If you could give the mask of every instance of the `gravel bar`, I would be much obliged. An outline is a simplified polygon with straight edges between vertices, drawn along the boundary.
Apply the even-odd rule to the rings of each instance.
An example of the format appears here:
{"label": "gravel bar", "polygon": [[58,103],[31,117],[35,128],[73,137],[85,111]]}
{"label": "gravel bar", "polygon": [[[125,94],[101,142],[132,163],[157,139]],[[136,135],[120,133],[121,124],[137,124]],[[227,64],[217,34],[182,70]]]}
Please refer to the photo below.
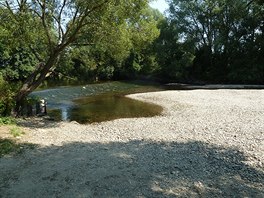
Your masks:
{"label": "gravel bar", "polygon": [[148,118],[129,118],[85,125],[74,122],[54,122],[36,119],[24,124],[27,133],[21,138],[21,142],[36,144],[37,148],[27,151],[20,155],[0,158],[0,193],[5,197],[122,197],[264,197],[264,90],[190,90],[168,91],[134,94],[127,97],[160,105],[165,109],[160,116]]}

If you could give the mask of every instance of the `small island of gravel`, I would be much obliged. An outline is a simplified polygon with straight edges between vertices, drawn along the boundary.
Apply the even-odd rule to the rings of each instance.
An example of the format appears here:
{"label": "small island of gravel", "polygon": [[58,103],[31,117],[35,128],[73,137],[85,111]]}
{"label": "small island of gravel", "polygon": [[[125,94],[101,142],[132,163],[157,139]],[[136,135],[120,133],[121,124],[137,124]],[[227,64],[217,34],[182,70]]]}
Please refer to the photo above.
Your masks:
{"label": "small island of gravel", "polygon": [[222,90],[201,90],[167,91],[129,95],[128,97],[161,105],[164,109],[162,115],[149,118],[130,118],[84,125],[73,122],[55,122],[40,120],[32,121],[24,125],[26,133],[19,141],[37,145],[36,149],[28,150],[21,154],[14,156],[7,156],[0,158],[0,194],[4,197],[48,197],[52,196],[57,197],[264,197],[264,90]]}

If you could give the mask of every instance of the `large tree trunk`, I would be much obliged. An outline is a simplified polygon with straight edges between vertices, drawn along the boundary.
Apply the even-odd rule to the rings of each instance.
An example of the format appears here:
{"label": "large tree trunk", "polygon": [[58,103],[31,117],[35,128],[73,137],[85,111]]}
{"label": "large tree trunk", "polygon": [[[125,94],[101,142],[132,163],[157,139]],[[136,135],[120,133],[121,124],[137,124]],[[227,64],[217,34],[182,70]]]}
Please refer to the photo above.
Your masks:
{"label": "large tree trunk", "polygon": [[19,116],[21,113],[22,108],[25,101],[26,97],[40,85],[45,79],[47,74],[54,65],[55,65],[58,58],[61,50],[57,50],[50,56],[46,63],[39,63],[38,67],[36,69],[26,80],[23,84],[22,86],[15,96],[15,107],[14,112],[15,116]]}

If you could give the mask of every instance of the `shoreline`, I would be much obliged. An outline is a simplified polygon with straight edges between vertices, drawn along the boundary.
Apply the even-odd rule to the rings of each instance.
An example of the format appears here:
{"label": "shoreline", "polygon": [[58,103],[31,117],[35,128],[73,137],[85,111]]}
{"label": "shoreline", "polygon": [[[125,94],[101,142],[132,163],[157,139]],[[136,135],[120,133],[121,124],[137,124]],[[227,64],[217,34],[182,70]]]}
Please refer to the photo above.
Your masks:
{"label": "shoreline", "polygon": [[[260,101],[262,97],[264,101],[264,90],[187,90],[180,90],[174,91],[169,90],[157,92],[141,93],[127,95],[126,97],[158,105],[162,107],[163,111],[160,115],[152,117],[130,118],[124,118],[101,122],[88,124],[80,124],[74,121],[68,122],[58,122],[36,119],[34,123],[25,124],[34,127],[26,127],[25,130],[31,131],[31,137],[25,136],[20,138],[23,141],[45,146],[54,145],[61,145],[66,142],[76,141],[89,142],[100,141],[104,142],[121,141],[126,141],[138,139],[148,139],[152,141],[176,141],[185,140],[203,141],[207,143],[214,143],[218,145],[222,145],[234,147],[243,147],[243,152],[248,152],[252,150],[249,145],[243,145],[236,139],[239,137],[246,141],[252,139],[252,145],[256,146],[255,140],[259,142],[263,140],[263,145],[264,143],[264,102]],[[254,105],[249,103],[256,96],[259,92],[261,97]],[[246,129],[258,128],[259,127],[260,131],[253,134],[253,132],[247,133]],[[260,144],[263,153],[258,154],[264,164],[264,146]],[[166,128],[168,136],[164,135],[159,136],[159,131]],[[254,116],[246,118],[246,113]],[[143,131],[153,131],[147,135]],[[182,134],[182,130],[188,131],[188,133]],[[71,139],[75,132],[78,135]],[[129,133],[122,132],[122,130],[126,131],[130,130]],[[53,131],[58,131],[58,134],[53,134]],[[249,92],[254,94],[255,96],[250,96]],[[257,113],[256,115],[250,113],[250,111]],[[64,134],[70,131],[70,135]],[[257,108],[262,108],[257,112]],[[201,132],[206,131],[206,135]],[[62,134],[62,138],[57,136]],[[244,101],[239,100],[243,97]],[[231,138],[227,141],[222,139],[226,139]],[[219,112],[223,114],[219,116]],[[138,131],[142,132],[141,135]],[[256,126],[251,126],[257,124]]]}

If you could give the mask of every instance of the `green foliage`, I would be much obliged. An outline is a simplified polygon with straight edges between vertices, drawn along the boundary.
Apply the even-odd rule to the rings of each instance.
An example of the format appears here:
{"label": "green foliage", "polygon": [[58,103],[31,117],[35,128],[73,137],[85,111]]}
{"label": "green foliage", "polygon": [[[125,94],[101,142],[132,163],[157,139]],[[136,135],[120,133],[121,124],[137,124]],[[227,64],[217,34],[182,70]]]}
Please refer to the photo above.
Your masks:
{"label": "green foliage", "polygon": [[162,20],[159,24],[160,30],[161,28],[161,33],[159,37],[155,42],[155,46],[157,53],[157,59],[160,67],[158,70],[159,77],[167,80],[168,81],[174,80],[177,81],[183,81],[187,80],[189,75],[189,69],[192,65],[194,57],[194,52],[193,54],[194,48],[187,43],[183,43],[179,41],[179,30],[175,29],[173,24],[169,24],[167,20]]}
{"label": "green foliage", "polygon": [[[117,8],[114,6],[110,6],[108,12],[104,15],[100,15],[100,22],[98,22],[96,29],[97,31],[91,35],[91,30],[89,26],[85,28],[83,34],[78,40],[77,44],[65,53],[60,60],[56,72],[65,74],[77,79],[86,81],[98,79],[103,80],[107,80],[115,78],[130,77],[134,77],[142,72],[147,73],[151,73],[157,65],[155,59],[154,50],[150,50],[152,42],[158,37],[159,33],[157,26],[160,16],[148,7],[140,10],[138,6],[137,12],[132,16],[128,15],[128,11],[133,12],[133,8],[127,8],[130,10],[124,10],[124,7],[120,6]],[[92,42],[92,45],[86,45],[82,46],[82,43],[89,43]],[[127,6],[127,2],[124,2],[124,6]],[[113,18],[118,18],[118,20],[113,20]]]}
{"label": "green foliage", "polygon": [[140,20],[135,23],[130,25],[128,28],[130,28],[132,45],[129,56],[124,60],[120,67],[116,67],[115,76],[116,78],[127,79],[131,79],[136,78],[139,76],[144,76],[153,75],[157,69],[158,65],[156,57],[156,53],[153,47],[153,43],[158,37],[160,33],[158,26],[159,21],[163,19],[163,16],[151,8],[147,8],[141,11]]}
{"label": "green foliage", "polygon": [[17,90],[11,86],[12,82],[22,85],[20,90],[21,100],[32,91],[48,76],[53,79],[67,79],[85,81],[132,78],[144,76],[157,76],[166,80],[185,81],[198,80],[216,82],[249,83],[263,83],[264,75],[264,52],[263,1],[237,0],[204,0],[200,1],[194,0],[169,0],[170,10],[166,18],[156,10],[150,9],[148,0],[130,0],[67,1],[64,6],[61,1],[23,1],[18,6],[13,0],[9,0],[0,4],[0,70],[1,74],[0,83],[0,115],[8,115],[13,107],[12,97]]}
{"label": "green foliage", "polygon": [[32,149],[36,147],[35,145],[31,144],[24,144],[18,143],[14,140],[6,139],[1,139],[0,137],[0,158],[6,155],[14,154],[18,154],[22,153],[25,149]]}
{"label": "green foliage", "polygon": [[38,101],[39,103],[40,98],[38,96],[34,96],[30,95],[31,96],[27,97],[25,103],[29,105],[33,105],[37,103]]}
{"label": "green foliage", "polygon": [[170,70],[175,79],[181,79],[183,75],[189,79],[193,79],[214,82],[249,83],[263,83],[264,70],[263,55],[263,4],[259,5],[256,1],[242,0],[237,0],[227,1],[223,0],[211,1],[198,1],[194,0],[188,1],[183,1],[170,0],[170,13],[166,25],[161,26],[162,30],[158,49],[164,52],[159,58],[161,65],[161,71],[166,71]]}
{"label": "green foliage", "polygon": [[9,54],[8,58],[2,59],[1,71],[4,78],[10,82],[13,81],[22,81],[26,79],[31,72],[33,72],[34,68],[37,63],[37,61],[33,54],[27,49],[25,49],[17,47],[18,48],[12,49],[9,53]]}
{"label": "green foliage", "polygon": [[[0,71],[5,80],[12,82],[22,82],[20,88],[15,95],[16,105],[15,111],[20,112],[23,101],[26,97],[44,81],[47,76],[56,77],[60,77],[60,75],[67,77],[84,79],[97,78],[109,79],[113,77],[115,69],[121,66],[132,51],[137,53],[158,36],[158,30],[155,25],[157,23],[149,13],[148,6],[149,0],[133,0],[121,1],[117,0],[77,1],[25,1],[17,2],[10,0],[0,3]],[[143,66],[138,63],[132,65],[136,66],[138,72]],[[9,106],[6,103],[2,106]],[[79,50],[79,47],[84,48]]]}
{"label": "green foliage", "polygon": [[16,120],[14,118],[10,117],[0,117],[0,126],[3,125],[12,125],[16,124]]}
{"label": "green foliage", "polygon": [[0,72],[0,116],[9,116],[14,106],[14,102],[13,98],[15,93],[15,89],[14,86],[13,86],[4,80]]}
{"label": "green foliage", "polygon": [[14,141],[6,139],[0,139],[0,157],[4,156],[5,155],[10,153],[19,151],[20,147],[19,149],[19,145],[17,145]]}

